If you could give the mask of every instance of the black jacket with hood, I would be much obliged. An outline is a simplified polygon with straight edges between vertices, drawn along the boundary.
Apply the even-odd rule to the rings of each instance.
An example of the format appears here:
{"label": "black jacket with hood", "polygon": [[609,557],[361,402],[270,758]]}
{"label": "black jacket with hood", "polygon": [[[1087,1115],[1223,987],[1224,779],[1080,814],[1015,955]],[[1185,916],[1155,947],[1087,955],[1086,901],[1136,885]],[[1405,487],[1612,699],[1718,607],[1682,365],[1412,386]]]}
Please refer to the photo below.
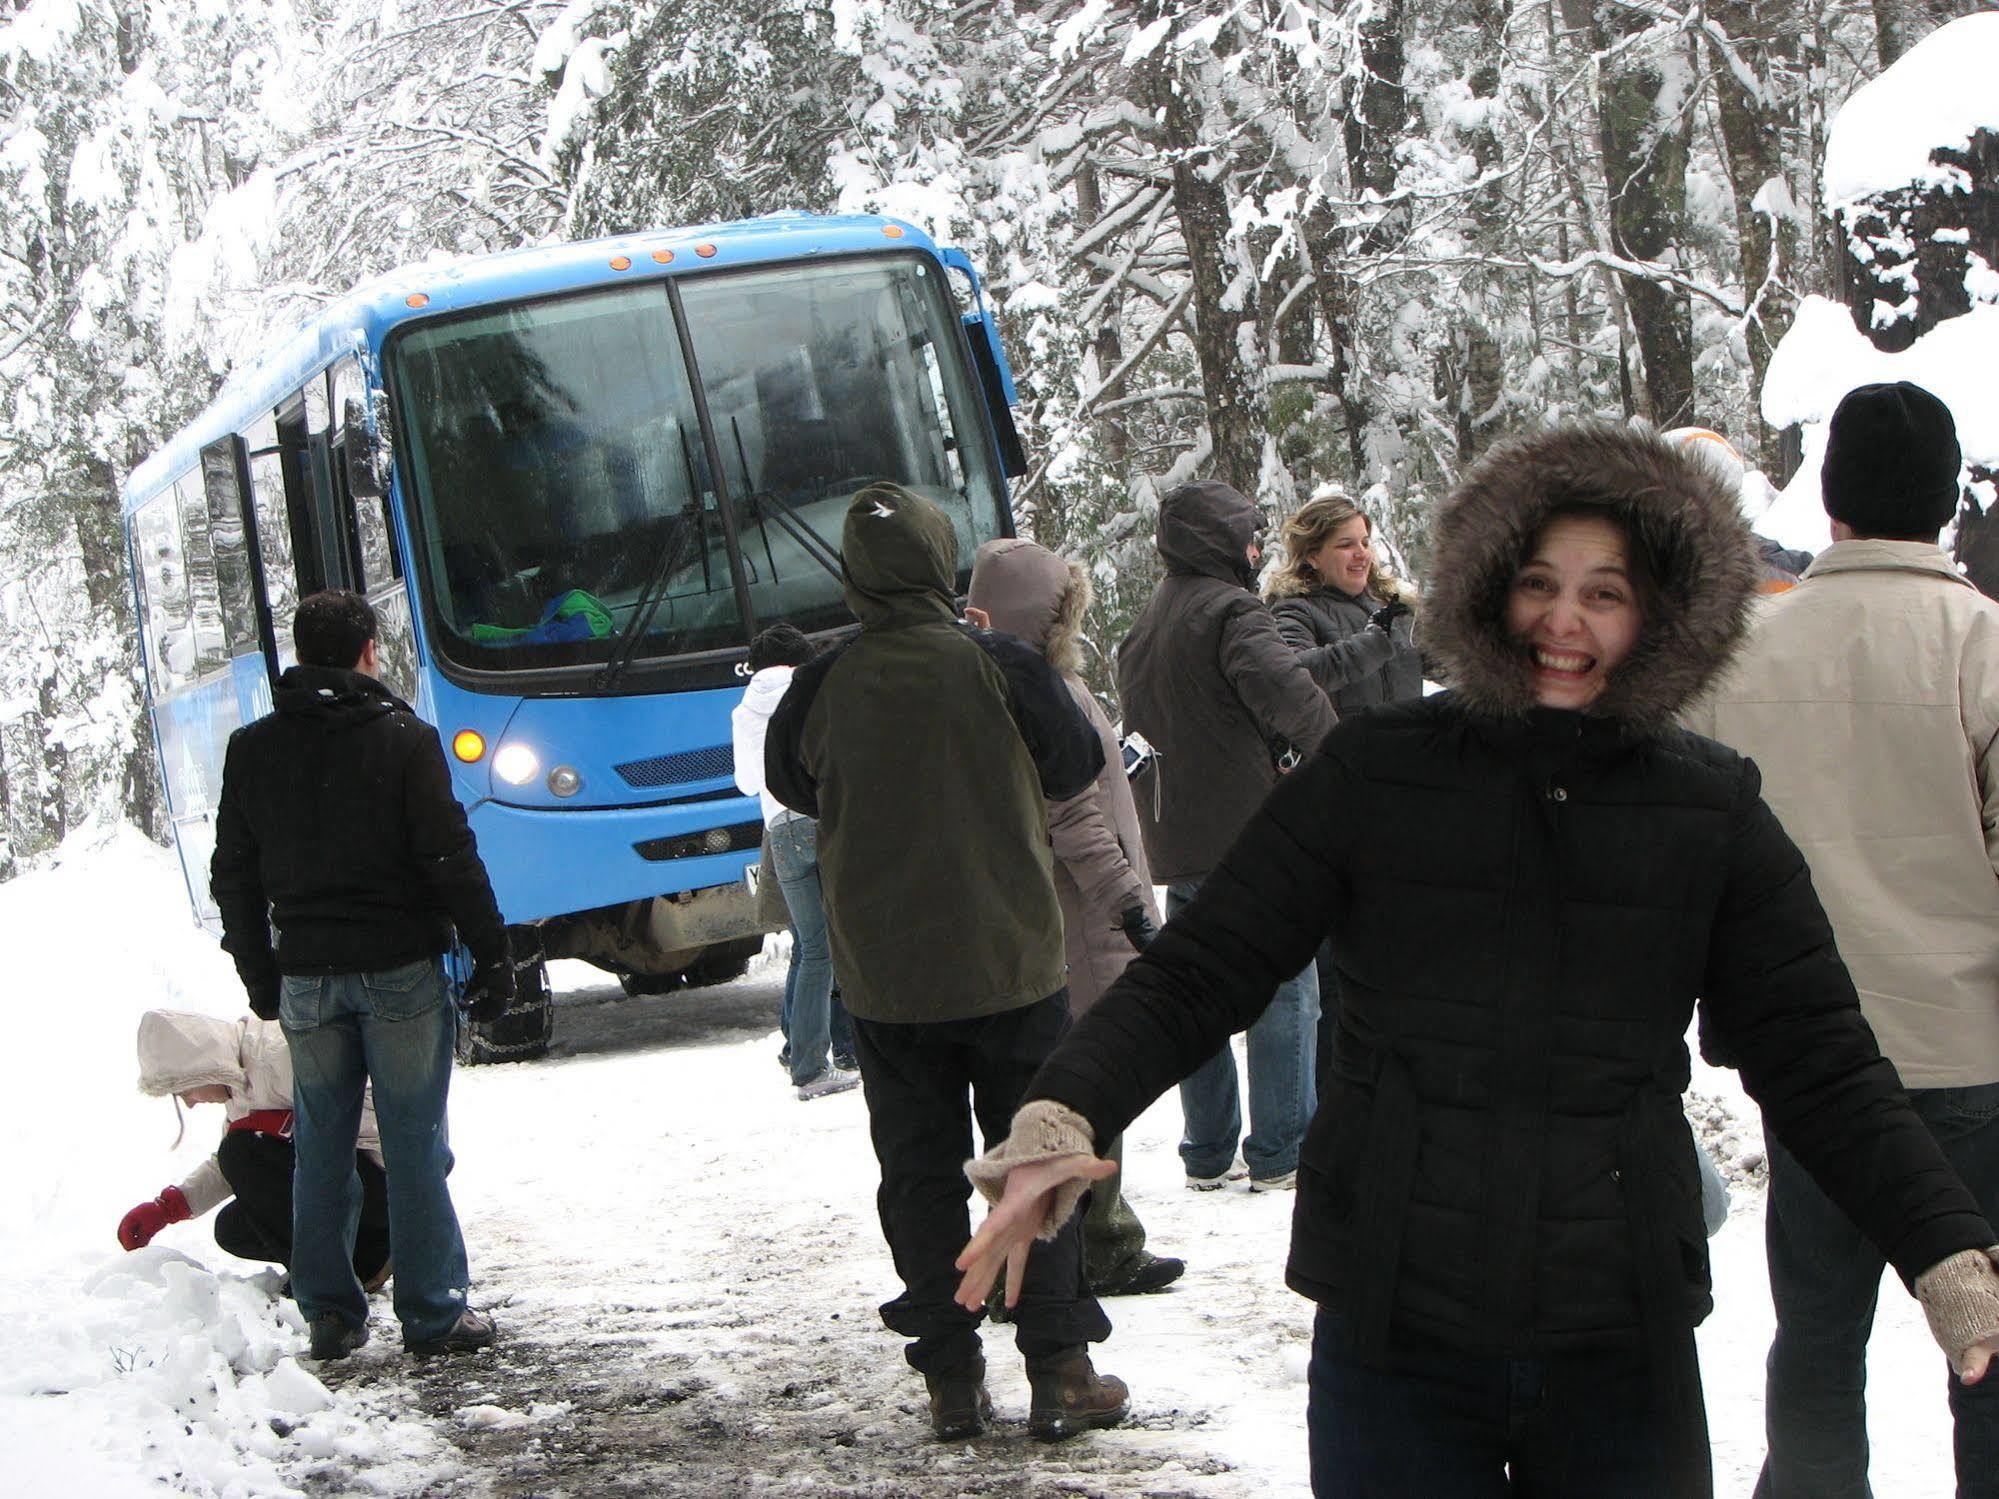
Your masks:
{"label": "black jacket with hood", "polygon": [[895,486],[873,486],[857,494],[842,529],[846,597],[863,628],[854,639],[798,668],[767,729],[765,787],[787,807],[818,819],[818,853],[832,955],[848,1010],[864,1020],[905,1023],[967,1019],[1019,1008],[1060,991],[1064,981],[1064,944],[1043,798],[1063,801],[1092,785],[1104,763],[1103,749],[1058,675],[1038,651],[1007,635],[973,629],[956,620],[957,539],[949,520],[934,504]]}
{"label": "black jacket with hood", "polygon": [[1168,884],[1206,876],[1277,779],[1276,756],[1288,747],[1311,753],[1337,722],[1332,706],[1299,654],[1284,642],[1266,605],[1256,594],[1246,549],[1262,523],[1255,505],[1227,484],[1205,481],[1179,485],[1161,498],[1157,542],[1167,573],[1119,649],[1117,675],[1125,726],[1140,733],[1160,754],[1135,786],[1142,834],[1154,880]]}
{"label": "black jacket with hood", "polygon": [[442,953],[455,926],[478,965],[497,968],[506,957],[506,933],[464,812],[453,794],[438,734],[379,682],[357,671],[294,665],[277,682],[274,712],[236,731],[228,742],[210,880],[229,950],[257,1014],[276,1018],[279,975],[378,971]]}
{"label": "black jacket with hood", "polygon": [[[1343,997],[1330,1075],[1302,1152],[1287,1280],[1334,1312],[1354,1347],[1373,1352],[1410,1337],[1481,1353],[1532,1355],[1640,1344],[1652,1354],[1680,1495],[1706,1495],[1710,1482],[1691,1330],[1711,1308],[1694,1143],[1678,1102],[1690,1076],[1684,1038],[1698,998],[1705,1026],[1724,1038],[1767,1125],[1908,1281],[1945,1256],[1995,1238],[1913,1111],[1867,1025],[1800,854],[1762,801],[1755,765],[1671,721],[1738,643],[1757,570],[1732,492],[1651,434],[1573,425],[1493,449],[1440,513],[1425,629],[1454,691],[1343,721],[1315,757],[1283,780],[1194,900],[1132,965],[1045,1065],[1027,1093],[1069,1104],[1106,1140],[1242,1028],[1330,933]],[[1527,652],[1501,626],[1510,584],[1531,539],[1556,505],[1612,513],[1656,560],[1660,603],[1587,713],[1536,707]]]}

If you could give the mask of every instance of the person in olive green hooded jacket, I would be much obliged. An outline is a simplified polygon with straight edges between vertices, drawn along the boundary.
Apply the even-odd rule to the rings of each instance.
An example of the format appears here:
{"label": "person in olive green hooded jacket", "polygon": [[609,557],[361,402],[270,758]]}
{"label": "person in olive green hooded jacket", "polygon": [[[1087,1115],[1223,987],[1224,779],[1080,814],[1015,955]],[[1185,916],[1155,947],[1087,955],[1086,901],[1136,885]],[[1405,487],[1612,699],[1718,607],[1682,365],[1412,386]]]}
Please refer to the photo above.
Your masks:
{"label": "person in olive green hooded jacket", "polygon": [[[926,1378],[934,1432],[950,1441],[981,1432],[990,1413],[978,1327],[982,1316],[957,1306],[955,1257],[969,1230],[969,1187],[962,1173],[975,1119],[988,1142],[1003,1136],[1028,1080],[1068,1028],[1065,953],[1045,807],[1089,788],[1105,762],[1098,738],[1045,658],[1020,640],[957,620],[958,545],[949,519],[925,498],[888,483],[857,493],[843,524],[845,596],[863,629],[844,645],[798,668],[766,731],[765,787],[790,809],[818,819],[819,863],[833,960],[851,1016],[881,1180],[877,1209],[904,1291],[880,1309],[887,1327],[912,1339],[905,1357]],[[1080,1239],[1073,1224],[1030,1256],[1013,1322],[1031,1383],[1030,1432],[1051,1441],[1123,1418],[1125,1386],[1093,1371],[1086,1345],[1108,1336],[1109,1322],[1084,1285]]]}

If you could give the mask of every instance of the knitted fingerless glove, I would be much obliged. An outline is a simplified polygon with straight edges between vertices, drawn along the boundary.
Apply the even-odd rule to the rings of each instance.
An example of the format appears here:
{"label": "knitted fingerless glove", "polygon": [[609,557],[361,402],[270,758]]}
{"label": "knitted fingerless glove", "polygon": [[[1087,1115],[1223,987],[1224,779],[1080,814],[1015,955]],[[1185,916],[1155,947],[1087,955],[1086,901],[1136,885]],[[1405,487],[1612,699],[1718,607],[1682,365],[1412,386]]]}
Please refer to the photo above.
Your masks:
{"label": "knitted fingerless glove", "polygon": [[[1067,1156],[1096,1154],[1093,1133],[1087,1119],[1065,1105],[1046,1099],[1027,1102],[1015,1113],[1008,1138],[982,1156],[965,1162],[965,1175],[990,1203],[997,1203],[1003,1195],[1009,1172],[1015,1167]],[[1047,1215],[1035,1236],[1042,1241],[1053,1239],[1092,1183],[1079,1179],[1063,1182],[1054,1190]]]}
{"label": "knitted fingerless glove", "polygon": [[1935,1264],[1916,1278],[1913,1289],[1925,1312],[1933,1337],[1946,1353],[1954,1369],[1961,1369],[1964,1354],[1976,1343],[1999,1339],[1999,1245],[1988,1249],[1960,1251]]}

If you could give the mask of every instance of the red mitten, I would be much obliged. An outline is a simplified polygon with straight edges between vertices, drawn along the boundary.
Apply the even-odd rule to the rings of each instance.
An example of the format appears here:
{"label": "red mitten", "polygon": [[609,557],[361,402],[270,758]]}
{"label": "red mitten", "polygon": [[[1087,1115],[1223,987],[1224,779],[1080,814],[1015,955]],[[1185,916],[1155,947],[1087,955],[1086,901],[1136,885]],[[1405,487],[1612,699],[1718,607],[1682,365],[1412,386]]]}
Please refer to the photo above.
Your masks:
{"label": "red mitten", "polygon": [[144,1247],[168,1224],[186,1220],[192,1216],[180,1187],[170,1185],[154,1199],[140,1204],[128,1212],[120,1222],[117,1232],[118,1241],[125,1250],[130,1251]]}

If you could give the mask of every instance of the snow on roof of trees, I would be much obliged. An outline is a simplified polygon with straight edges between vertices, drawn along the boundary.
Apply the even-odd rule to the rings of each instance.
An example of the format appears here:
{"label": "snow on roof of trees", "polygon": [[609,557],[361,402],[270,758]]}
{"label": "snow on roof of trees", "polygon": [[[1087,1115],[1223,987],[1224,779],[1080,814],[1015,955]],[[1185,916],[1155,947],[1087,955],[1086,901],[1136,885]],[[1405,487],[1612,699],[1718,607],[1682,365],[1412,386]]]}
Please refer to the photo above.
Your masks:
{"label": "snow on roof of trees", "polygon": [[1834,207],[1874,193],[1942,182],[1948,170],[1931,163],[1930,154],[1937,147],[1960,148],[1981,128],[1999,129],[1999,12],[1986,11],[1957,19],[1931,33],[1879,76],[1854,92],[1835,116],[1827,143],[1823,174],[1827,198]]}

